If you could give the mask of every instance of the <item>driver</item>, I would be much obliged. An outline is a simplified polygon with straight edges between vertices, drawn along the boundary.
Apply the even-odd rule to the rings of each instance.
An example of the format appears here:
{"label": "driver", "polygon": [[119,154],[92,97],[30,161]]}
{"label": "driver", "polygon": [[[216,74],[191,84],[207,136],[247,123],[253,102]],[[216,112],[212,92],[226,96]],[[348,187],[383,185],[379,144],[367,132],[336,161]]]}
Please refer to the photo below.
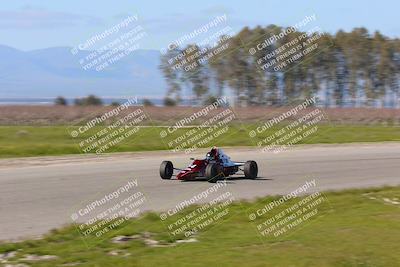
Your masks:
{"label": "driver", "polygon": [[217,160],[218,158],[218,151],[217,147],[213,147],[210,152],[207,153],[206,158],[208,161],[213,160]]}

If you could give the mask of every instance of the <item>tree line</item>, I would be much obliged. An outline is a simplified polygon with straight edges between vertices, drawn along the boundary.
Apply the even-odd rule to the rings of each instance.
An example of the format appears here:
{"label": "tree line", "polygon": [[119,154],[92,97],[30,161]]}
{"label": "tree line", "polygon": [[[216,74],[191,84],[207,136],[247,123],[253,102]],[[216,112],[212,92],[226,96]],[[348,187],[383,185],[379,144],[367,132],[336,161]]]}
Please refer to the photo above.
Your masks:
{"label": "tree line", "polygon": [[[73,101],[73,105],[76,106],[104,106],[105,104],[103,100],[99,97],[91,94],[85,97],[79,98],[75,98]],[[70,104],[68,100],[64,97],[63,96],[59,96],[54,99],[54,105],[59,106],[67,106]],[[145,98],[140,103],[144,106],[152,106],[155,104],[150,100]],[[113,101],[108,105],[113,106],[118,106],[122,104],[121,102],[117,101]],[[168,106],[172,106],[176,103],[174,101],[171,105],[171,103],[164,103],[164,105]]]}
{"label": "tree line", "polygon": [[[75,98],[73,102],[74,105],[77,106],[99,106],[103,105],[103,103],[102,99],[94,95],[89,95],[89,96],[81,98]],[[62,96],[59,96],[55,98],[54,103],[56,105],[62,106],[66,106],[69,104],[67,99]],[[117,101],[116,103],[112,103],[112,105],[118,105]]]}
{"label": "tree line", "polygon": [[[245,28],[232,37],[220,36],[221,42],[212,47],[201,47],[196,44],[190,44],[184,47],[176,47],[161,56],[160,68],[168,85],[166,98],[175,99],[179,102],[185,94],[193,95],[195,103],[199,104],[212,98],[226,94],[228,89],[233,93],[237,105],[286,105],[317,95],[324,106],[388,106],[393,107],[398,105],[400,76],[400,39],[389,39],[378,31],[370,34],[366,28],[355,28],[350,33],[341,30],[334,34],[324,33],[315,38],[318,33],[293,32],[269,45],[264,49],[248,52],[256,44],[288,29],[274,25],[270,25],[266,27]],[[268,62],[279,61],[280,54],[275,52],[293,40],[305,34],[307,40],[313,40],[318,48],[313,53],[305,54],[296,60],[288,67],[282,69],[264,66],[259,64],[260,58],[269,59],[264,61]],[[215,56],[206,57],[207,54],[222,50],[223,47],[229,47]]]}

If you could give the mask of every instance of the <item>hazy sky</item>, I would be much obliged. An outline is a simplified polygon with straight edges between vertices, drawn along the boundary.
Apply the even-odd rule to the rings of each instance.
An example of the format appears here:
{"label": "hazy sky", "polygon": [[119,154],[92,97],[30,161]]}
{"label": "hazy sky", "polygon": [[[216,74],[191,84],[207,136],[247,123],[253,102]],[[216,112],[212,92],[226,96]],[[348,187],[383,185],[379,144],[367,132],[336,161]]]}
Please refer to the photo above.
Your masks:
{"label": "hazy sky", "polygon": [[199,1],[159,0],[130,1],[124,0],[113,1],[71,0],[66,1],[56,0],[1,0],[0,13],[0,44],[14,47],[23,50],[27,50],[57,46],[75,46],[94,35],[114,25],[129,15],[138,15],[140,24],[144,27],[148,34],[142,44],[142,48],[157,49],[164,47],[174,39],[190,32],[208,22],[218,15],[227,14],[227,24],[237,31],[246,26],[250,26],[274,24],[288,26],[299,21],[307,15],[315,14],[317,18],[317,25],[324,30],[332,33],[340,29],[349,30],[355,27],[364,26],[371,31],[379,30],[384,34],[391,37],[400,37],[400,27],[398,21],[400,6],[400,2],[392,0],[370,1],[350,0],[323,1],[319,0],[302,1],[298,0],[286,1],[250,0],[246,1],[222,0],[218,1],[206,0]]}

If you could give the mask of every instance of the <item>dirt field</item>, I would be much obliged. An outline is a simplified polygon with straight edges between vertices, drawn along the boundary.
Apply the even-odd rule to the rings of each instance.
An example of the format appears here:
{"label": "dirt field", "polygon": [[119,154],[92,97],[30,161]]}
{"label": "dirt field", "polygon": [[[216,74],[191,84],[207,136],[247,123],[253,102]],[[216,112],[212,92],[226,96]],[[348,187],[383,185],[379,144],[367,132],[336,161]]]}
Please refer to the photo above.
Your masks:
{"label": "dirt field", "polygon": [[[98,107],[52,106],[0,106],[0,125],[69,125],[92,119],[105,113],[115,108],[107,106]],[[349,124],[372,124],[395,125],[400,125],[400,109],[347,108],[331,108],[329,109],[322,109],[332,123]],[[168,124],[202,109],[201,107],[194,108],[186,107],[145,107],[144,110],[154,123],[161,124]],[[290,109],[291,107],[272,108],[270,107],[249,107],[247,108],[232,108],[238,119],[247,123],[256,122],[261,120],[265,121]],[[129,113],[136,109],[144,107],[132,107],[120,113],[121,115]],[[219,111],[214,110],[208,114],[208,118]]]}

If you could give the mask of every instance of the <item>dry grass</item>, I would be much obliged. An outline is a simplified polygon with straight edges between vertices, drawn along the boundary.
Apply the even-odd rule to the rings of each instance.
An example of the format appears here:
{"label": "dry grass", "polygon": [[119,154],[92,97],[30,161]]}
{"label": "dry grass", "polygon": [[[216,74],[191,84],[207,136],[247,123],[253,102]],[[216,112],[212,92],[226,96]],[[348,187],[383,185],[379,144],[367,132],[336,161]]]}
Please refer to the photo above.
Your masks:
{"label": "dry grass", "polygon": [[[61,106],[0,106],[0,125],[70,125],[99,116],[114,108],[112,107],[79,107],[69,106],[65,107]],[[348,108],[331,108],[327,109],[322,109],[332,123],[349,124],[371,124],[400,125],[400,109]],[[153,122],[166,124],[188,115],[201,109],[200,107],[195,108],[185,107],[145,107],[145,111],[149,116]],[[235,108],[233,109],[239,119],[244,122],[250,123],[268,119],[290,109],[290,107],[282,107],[278,108],[268,107],[250,107],[246,108]],[[140,107],[131,107],[123,112],[122,115],[131,112]],[[211,112],[209,116],[216,114],[216,112]]]}

